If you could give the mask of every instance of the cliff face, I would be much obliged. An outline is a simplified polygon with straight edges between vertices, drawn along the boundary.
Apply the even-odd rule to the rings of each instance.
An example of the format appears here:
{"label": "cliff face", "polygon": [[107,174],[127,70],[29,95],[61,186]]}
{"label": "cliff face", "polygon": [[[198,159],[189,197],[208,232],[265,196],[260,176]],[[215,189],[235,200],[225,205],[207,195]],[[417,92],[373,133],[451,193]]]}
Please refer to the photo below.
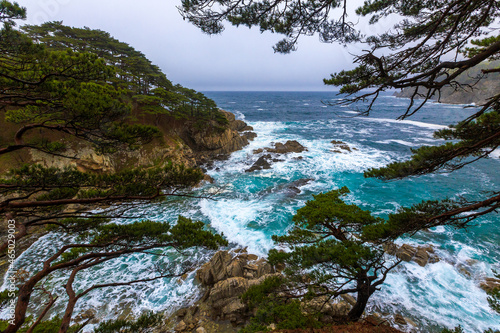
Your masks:
{"label": "cliff face", "polygon": [[228,120],[228,126],[223,129],[218,129],[210,123],[200,129],[196,128],[193,123],[177,120],[167,117],[155,120],[144,118],[141,122],[154,124],[159,127],[164,136],[133,151],[121,151],[111,155],[98,155],[87,142],[68,142],[61,138],[67,147],[63,154],[75,158],[65,158],[47,154],[34,150],[21,152],[9,160],[0,160],[0,171],[4,172],[10,169],[23,164],[39,163],[47,167],[74,167],[81,171],[102,173],[113,172],[133,167],[150,167],[161,166],[170,161],[174,163],[192,167],[206,163],[214,159],[223,158],[247,145],[249,140],[255,138],[255,133],[249,132],[252,128],[242,121],[236,119],[232,113],[224,111],[224,115]]}
{"label": "cliff face", "polygon": [[215,159],[225,159],[233,152],[241,149],[245,146],[249,144],[249,140],[253,140],[257,134],[250,132],[254,129],[241,120],[236,120],[234,114],[226,111],[222,111],[228,122],[228,127],[221,130],[214,130],[213,127],[207,126],[200,128],[192,126],[185,127],[180,134],[180,136],[192,150],[194,158],[198,164],[203,164]]}
{"label": "cliff face", "polygon": [[[500,62],[496,61],[488,64],[482,64],[458,76],[457,80],[463,86],[455,88],[451,87],[446,87],[441,90],[441,96],[432,95],[432,100],[442,103],[453,104],[473,104],[480,105],[485,103],[489,97],[496,95],[500,90],[500,73],[492,73],[488,74],[483,77],[480,71],[487,66],[489,68],[500,66]],[[401,91],[395,92],[394,96],[398,97],[409,98],[412,96],[415,90],[414,88],[406,88]],[[427,93],[427,89],[419,89],[419,93],[423,94]]]}

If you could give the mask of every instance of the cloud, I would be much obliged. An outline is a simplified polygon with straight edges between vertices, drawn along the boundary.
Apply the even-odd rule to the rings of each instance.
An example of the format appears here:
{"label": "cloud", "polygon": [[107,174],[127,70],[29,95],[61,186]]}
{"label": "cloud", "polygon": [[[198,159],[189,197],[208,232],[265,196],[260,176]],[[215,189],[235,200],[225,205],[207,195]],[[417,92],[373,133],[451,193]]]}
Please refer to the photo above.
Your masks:
{"label": "cloud", "polygon": [[114,37],[131,45],[142,52],[163,70],[172,81],[200,91],[215,90],[333,90],[333,87],[324,87],[322,80],[331,73],[346,68],[352,68],[352,59],[347,50],[338,45],[320,43],[317,36],[303,38],[299,40],[298,51],[287,55],[275,54],[271,48],[282,36],[268,33],[261,34],[257,29],[239,28],[228,26],[222,35],[208,36],[182,18],[176,9],[177,1],[165,0],[134,1],[128,0],[18,0],[20,4],[28,8],[28,23],[39,24],[45,21],[62,21],[67,25],[78,27],[86,26],[107,31]]}

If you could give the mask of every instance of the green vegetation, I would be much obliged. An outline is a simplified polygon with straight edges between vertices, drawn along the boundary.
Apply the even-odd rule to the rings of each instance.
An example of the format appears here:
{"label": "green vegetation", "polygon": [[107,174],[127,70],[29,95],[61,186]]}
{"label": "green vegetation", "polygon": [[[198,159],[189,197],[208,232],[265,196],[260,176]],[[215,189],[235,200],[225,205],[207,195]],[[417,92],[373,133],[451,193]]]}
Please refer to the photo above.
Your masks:
{"label": "green vegetation", "polygon": [[[402,17],[391,29],[378,35],[363,35],[366,31],[356,31],[356,24],[348,20],[348,10],[346,1],[330,0],[309,1],[295,0],[259,1],[183,0],[180,8],[183,16],[203,31],[211,34],[223,32],[225,21],[236,26],[257,26],[261,30],[280,34],[286,37],[275,46],[275,51],[286,53],[294,50],[300,36],[318,34],[322,42],[340,42],[346,44],[364,42],[366,46],[360,54],[354,55],[355,68],[341,71],[324,80],[325,84],[340,87],[340,93],[345,94],[340,104],[354,104],[360,101],[369,101],[368,106],[360,111],[360,115],[368,115],[381,92],[391,89],[411,89],[410,105],[399,118],[404,119],[418,112],[427,101],[447,89],[460,91],[472,89],[489,75],[500,72],[497,61],[500,56],[500,41],[495,29],[497,20],[500,16],[500,4],[494,0],[464,1],[404,1],[368,0],[356,10],[356,15],[366,17],[373,26],[383,20]],[[385,180],[424,175],[437,171],[451,172],[487,156],[500,146],[500,93],[496,85],[493,91],[485,92],[484,103],[478,112],[449,129],[436,132],[436,137],[452,141],[440,147],[423,147],[415,151],[411,161],[392,164],[386,168],[367,171],[366,176]],[[432,201],[426,204],[429,213],[433,205],[440,214],[429,218],[462,226],[467,224],[475,218],[494,211],[500,207],[500,195],[497,191],[480,201],[474,202],[462,201],[450,206],[445,202]],[[456,58],[447,61],[449,54],[457,54]],[[444,214],[442,208],[448,205],[450,210]],[[473,76],[463,82],[464,75]]]}
{"label": "green vegetation", "polygon": [[50,50],[61,51],[71,50],[80,53],[91,53],[104,60],[107,65],[114,68],[114,75],[108,79],[115,89],[123,89],[130,100],[137,104],[139,109],[145,113],[160,116],[165,114],[170,115],[178,119],[192,119],[201,123],[211,120],[218,121],[222,126],[226,124],[227,120],[219,111],[214,101],[210,100],[201,93],[181,86],[172,84],[156,65],[152,64],[143,54],[124,42],[119,41],[110,36],[107,32],[85,28],[76,28],[64,26],[61,22],[49,22],[38,26],[24,26],[22,29],[30,39],[47,46]]}
{"label": "green vegetation", "polygon": [[94,331],[94,333],[137,333],[148,332],[149,328],[159,325],[163,319],[161,315],[152,313],[153,312],[147,312],[142,315],[136,320],[121,320],[107,321],[100,324]]}
{"label": "green vegetation", "polygon": [[[347,2],[334,0],[305,1],[297,0],[257,1],[183,0],[180,8],[183,16],[207,34],[222,33],[226,21],[235,26],[257,26],[260,30],[284,35],[284,39],[273,47],[276,52],[286,53],[295,50],[299,36],[318,34],[322,42],[364,43],[363,51],[354,55],[354,68],[341,71],[324,80],[325,84],[339,87],[343,98],[338,104],[348,105],[369,101],[359,115],[369,115],[381,92],[391,89],[411,89],[410,104],[398,119],[404,119],[418,112],[428,100],[441,94],[447,89],[453,91],[472,90],[488,76],[499,72],[500,42],[496,27],[500,13],[500,4],[494,0],[464,1],[407,1],[367,0],[355,11],[356,15],[367,17],[370,24],[377,24],[383,20],[399,19],[392,28],[377,35],[364,35],[365,31],[358,31],[355,23],[349,21]],[[274,238],[278,242],[290,246],[290,252],[270,251],[269,260],[288,264],[285,274],[293,284],[293,291],[303,295],[327,295],[334,297],[347,289],[358,294],[356,312],[365,306],[358,306],[371,295],[373,283],[381,284],[390,267],[384,266],[380,246],[383,242],[430,227],[448,225],[460,228],[466,227],[478,217],[497,212],[500,207],[500,191],[484,193],[481,200],[473,201],[463,198],[455,201],[439,198],[402,209],[384,221],[378,221],[355,206],[344,204],[341,199],[344,189],[318,195],[298,212],[294,219],[295,225],[288,236]],[[479,111],[455,125],[435,133],[436,138],[448,140],[443,146],[428,146],[413,150],[414,155],[409,161],[397,162],[383,168],[367,170],[365,176],[388,180],[419,176],[437,172],[453,172],[484,158],[500,147],[500,93],[496,84],[491,91],[487,91]],[[490,303],[495,307],[497,294],[491,294]],[[360,314],[353,314],[354,308],[348,316],[353,320],[358,319]],[[345,281],[355,282],[353,287],[344,286]],[[300,278],[309,281],[301,283]]]}
{"label": "green vegetation", "polygon": [[315,313],[308,314],[303,312],[301,303],[298,299],[283,297],[283,294],[279,294],[278,290],[283,290],[283,286],[288,282],[283,277],[277,276],[266,278],[263,283],[252,287],[242,296],[242,300],[248,303],[251,310],[255,309],[255,313],[250,320],[249,324],[239,331],[245,333],[266,331],[268,326],[272,324],[276,324],[276,329],[288,329],[307,328],[312,327],[316,328],[321,326],[318,320],[318,315]]}
{"label": "green vegetation", "polygon": [[[225,127],[227,122],[212,100],[197,92],[171,83],[162,72],[139,52],[101,31],[66,27],[57,22],[25,27],[21,30],[14,29],[15,20],[25,18],[27,11],[16,3],[2,0],[0,4],[0,22],[4,22],[0,34],[0,107],[9,137],[3,134],[0,149],[1,158],[29,150],[36,150],[61,158],[76,159],[67,153],[66,142],[86,141],[97,154],[107,154],[136,149],[160,136],[162,132],[153,124],[141,122],[144,117],[154,115],[156,120],[181,119],[188,123],[211,125],[217,130]],[[0,212],[15,222],[17,243],[36,229],[44,228],[68,237],[66,242],[36,270],[16,281],[14,317],[3,323],[2,332],[76,332],[82,327],[70,326],[75,306],[82,297],[97,289],[145,283],[162,278],[171,278],[192,269],[188,263],[176,269],[167,264],[159,264],[152,278],[129,281],[115,281],[87,286],[82,291],[73,287],[79,272],[97,267],[109,261],[134,254],[154,255],[163,249],[175,249],[180,252],[191,247],[214,249],[227,244],[223,237],[206,230],[204,223],[190,220],[180,216],[176,222],[137,221],[124,224],[115,224],[113,218],[126,218],[129,210],[140,205],[162,201],[171,196],[190,196],[192,187],[200,182],[203,176],[200,170],[172,164],[164,161],[163,165],[145,169],[131,168],[118,172],[97,174],[70,168],[45,167],[37,164],[25,165],[0,176]],[[158,322],[159,316],[146,314],[135,322],[121,322],[102,326],[103,331],[117,330],[134,332]],[[44,321],[57,299],[62,286],[68,296],[63,316]],[[43,308],[34,322],[27,314],[35,294]],[[65,272],[67,279],[63,286],[50,285],[47,281],[58,272]],[[10,258],[8,238],[0,247],[4,258]],[[6,295],[2,294],[3,306]]]}

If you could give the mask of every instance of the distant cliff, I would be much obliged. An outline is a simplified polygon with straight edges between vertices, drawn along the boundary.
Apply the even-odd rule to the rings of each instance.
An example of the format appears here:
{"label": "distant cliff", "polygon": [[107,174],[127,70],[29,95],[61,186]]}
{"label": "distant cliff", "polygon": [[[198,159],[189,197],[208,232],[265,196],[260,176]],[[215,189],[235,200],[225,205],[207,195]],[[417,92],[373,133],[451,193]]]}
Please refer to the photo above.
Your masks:
{"label": "distant cliff", "polygon": [[[473,103],[477,105],[483,104],[488,98],[497,94],[500,90],[500,73],[490,73],[478,80],[481,76],[481,69],[488,67],[489,68],[500,66],[500,61],[495,61],[495,62],[480,65],[462,74],[458,78],[458,82],[463,86],[455,88],[451,87],[446,87],[441,90],[441,96],[432,95],[432,100],[442,103],[455,104],[471,104]],[[395,92],[393,96],[405,98],[410,98],[414,92],[414,88],[407,88],[400,91]],[[427,90],[419,89],[420,93],[425,94]]]}
{"label": "distant cliff", "polygon": [[[90,144],[84,141],[72,140],[65,137],[53,138],[65,144],[66,148],[63,154],[74,158],[66,158],[48,154],[35,150],[26,150],[10,154],[10,158],[3,156],[0,160],[0,172],[5,172],[13,168],[26,164],[39,163],[47,167],[62,167],[73,166],[79,170],[100,173],[117,171],[133,167],[149,167],[160,166],[170,161],[192,167],[201,165],[216,159],[226,158],[229,154],[242,148],[250,142],[256,135],[246,123],[240,120],[236,120],[232,113],[225,111],[221,111],[228,122],[226,126],[221,126],[214,121],[208,121],[201,129],[194,121],[183,119],[177,119],[165,115],[158,117],[143,115],[138,119],[141,124],[155,124],[162,133],[161,137],[135,150],[124,150],[108,155],[97,154]],[[11,125],[0,119],[0,126],[4,131],[0,135],[0,140],[9,132]]]}

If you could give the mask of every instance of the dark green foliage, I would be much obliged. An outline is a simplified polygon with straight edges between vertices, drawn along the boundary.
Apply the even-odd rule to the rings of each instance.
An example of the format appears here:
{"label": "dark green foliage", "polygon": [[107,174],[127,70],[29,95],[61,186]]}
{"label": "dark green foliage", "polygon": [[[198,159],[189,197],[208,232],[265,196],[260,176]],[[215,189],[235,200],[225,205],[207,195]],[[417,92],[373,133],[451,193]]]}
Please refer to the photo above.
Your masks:
{"label": "dark green foliage", "polygon": [[245,333],[267,331],[267,327],[271,324],[275,324],[277,329],[317,328],[321,326],[316,314],[306,314],[302,312],[300,301],[296,299],[290,299],[278,296],[277,292],[282,289],[286,282],[283,277],[276,276],[268,278],[261,284],[249,288],[249,290],[242,295],[242,300],[249,304],[250,309],[257,308],[254,316],[250,319],[250,323],[239,332]]}
{"label": "dark green foliage", "polygon": [[[45,321],[43,321],[34,328],[33,333],[58,333],[62,320],[60,317],[57,316]],[[81,325],[73,325],[68,329],[67,333],[78,333],[81,329]],[[29,319],[26,324],[17,331],[20,333],[25,333],[30,327],[32,323]],[[4,320],[0,320],[0,330],[4,330],[8,326],[8,322]]]}
{"label": "dark green foliage", "polygon": [[148,332],[149,328],[156,326],[162,322],[163,316],[160,314],[156,314],[152,312],[148,312],[143,314],[136,320],[114,320],[106,321],[100,324],[94,331],[94,333],[137,333]]}
{"label": "dark green foliage", "polygon": [[302,313],[300,301],[294,300],[285,303],[280,300],[274,300],[267,299],[265,303],[260,306],[252,317],[249,324],[240,330],[241,333],[262,332],[272,331],[267,328],[270,324],[275,324],[277,329],[294,329],[317,328],[322,326],[316,316]]}
{"label": "dark green foliage", "polygon": [[[275,241],[290,248],[289,253],[274,249],[269,252],[269,261],[272,265],[285,264],[284,274],[286,278],[279,287],[279,279],[270,280],[263,286],[256,287],[244,297],[248,301],[263,304],[264,308],[282,305],[287,312],[295,309],[295,303],[290,301],[297,299],[308,300],[318,297],[334,298],[347,293],[357,293],[357,302],[348,315],[347,319],[355,321],[359,319],[370,297],[384,281],[388,273],[396,266],[397,262],[386,263],[381,243],[374,243],[367,236],[371,236],[379,228],[384,228],[384,220],[373,216],[367,211],[362,210],[358,206],[345,203],[343,199],[350,191],[345,187],[340,189],[316,195],[301,208],[293,218],[294,224],[286,236],[272,236]],[[372,234],[365,235],[366,228],[370,228]],[[302,325],[307,322],[299,320]],[[263,298],[267,294],[271,295]]]}
{"label": "dark green foliage", "polygon": [[338,0],[318,1],[309,0],[303,1],[286,1],[286,6],[283,1],[260,1],[252,0],[244,2],[238,1],[206,0],[183,0],[179,8],[183,17],[197,26],[204,32],[210,34],[218,34],[224,30],[223,21],[227,20],[233,25],[238,26],[242,25],[250,27],[257,26],[261,32],[267,31],[282,34],[286,37],[274,46],[275,52],[288,53],[295,50],[297,41],[300,35],[312,35],[318,32],[322,41],[327,42],[339,41],[344,42],[353,42],[360,40],[360,34],[353,29],[352,23],[348,22],[346,13],[330,15],[334,9],[342,6],[343,2]]}
{"label": "dark green foliage", "polygon": [[[482,111],[477,115],[449,128],[435,132],[435,137],[452,141],[440,146],[426,146],[411,150],[414,154],[410,160],[402,162],[394,162],[385,167],[377,169],[371,169],[365,172],[365,177],[374,177],[385,180],[400,179],[412,176],[419,176],[441,171],[450,172],[457,170],[479,159],[484,158],[500,146],[500,104],[495,103],[490,109]],[[438,201],[431,201],[415,206],[412,211],[401,212],[411,214],[408,225],[411,229],[415,218],[420,219],[422,227],[426,228],[441,224],[447,224],[462,227],[479,216],[495,211],[500,205],[500,193],[493,193],[489,199],[477,202],[469,202],[465,200],[453,202],[448,200]],[[465,216],[463,212],[471,212]]]}
{"label": "dark green foliage", "polygon": [[467,120],[449,128],[437,131],[434,135],[436,138],[455,141],[439,146],[425,146],[411,151],[414,153],[411,160],[404,162],[393,163],[384,168],[368,170],[365,174],[366,177],[375,177],[383,179],[399,179],[411,176],[428,174],[440,170],[446,172],[450,172],[458,169],[472,162],[472,160],[486,156],[500,145],[500,107],[495,108],[483,114],[472,120]]}
{"label": "dark green foliage", "polygon": [[181,86],[172,84],[156,65],[152,64],[143,54],[127,44],[117,40],[104,31],[85,28],[77,28],[65,26],[60,22],[49,22],[39,26],[24,26],[23,30],[30,38],[46,45],[52,50],[65,50],[70,49],[75,52],[86,52],[94,54],[100,58],[105,59],[107,64],[113,67],[116,74],[108,79],[114,86],[125,91],[129,100],[139,104],[141,111],[148,114],[161,115],[170,115],[180,119],[189,119],[206,123],[207,120],[214,120],[225,126],[227,121],[218,110],[214,101],[210,100],[201,93]]}
{"label": "dark green foliage", "polygon": [[7,0],[0,0],[0,22],[4,22],[6,24],[10,26],[15,25],[15,20],[20,19],[26,19],[26,8],[22,7],[16,2],[11,2]]}
{"label": "dark green foliage", "polygon": [[[51,219],[57,218],[60,214],[64,218],[64,205],[71,204],[80,204],[82,208],[88,207],[108,206],[109,204],[142,201],[162,200],[168,195],[186,195],[190,188],[200,182],[203,176],[200,170],[189,168],[168,163],[165,167],[159,168],[127,170],[111,174],[94,174],[81,172],[71,168],[62,169],[52,168],[46,168],[39,165],[32,165],[13,170],[0,181],[5,187],[0,191],[1,195],[15,195],[10,200],[3,203],[0,207],[0,211],[16,212],[17,217],[29,217],[33,214],[32,210],[41,205],[58,209],[59,213],[52,211],[45,213],[41,211],[37,213],[40,218],[44,216]],[[43,188],[44,194],[36,195]]]}
{"label": "dark green foliage", "polygon": [[[99,154],[108,154],[129,149],[137,149],[161,136],[160,129],[150,124],[151,114],[168,121],[184,118],[189,123],[201,122],[215,130],[226,127],[227,122],[212,100],[197,92],[171,83],[162,72],[141,53],[101,31],[66,27],[57,22],[14,30],[12,20],[25,18],[25,10],[14,3],[0,0],[0,23],[4,23],[0,35],[0,107],[13,137],[2,141],[0,156],[21,150],[37,150],[63,158],[77,159],[67,155],[66,147],[85,140]],[[171,248],[180,252],[191,247],[215,249],[228,243],[222,236],[207,230],[204,223],[179,216],[177,223],[150,221],[131,222],[127,212],[141,205],[154,203],[172,196],[188,196],[204,176],[200,170],[177,165],[164,161],[161,167],[127,169],[119,172],[97,173],[83,172],[71,167],[57,168],[33,164],[14,169],[0,177],[0,212],[16,220],[16,243],[38,226],[69,236],[64,244],[35,271],[29,272],[17,285],[15,318],[2,332],[24,332],[36,324],[35,332],[70,332],[81,329],[70,325],[74,309],[79,299],[96,289],[145,283],[162,278],[171,278],[192,269],[190,260],[186,260],[176,268],[170,262],[157,262],[150,278],[131,281],[114,281],[86,286],[84,290],[75,290],[73,285],[80,271],[97,268],[105,262],[136,253],[151,255]],[[159,315],[146,314],[134,322],[122,322],[114,329],[135,332],[160,322]],[[61,289],[66,291],[68,299],[63,317],[41,321],[54,304]],[[40,298],[49,298],[49,302],[37,304],[44,312],[33,324],[27,315],[32,295],[40,289],[43,293]],[[45,282],[60,272],[67,275],[63,286],[46,286]],[[129,223],[116,224],[115,218],[129,219]],[[7,250],[7,241],[0,246],[1,253]]]}

